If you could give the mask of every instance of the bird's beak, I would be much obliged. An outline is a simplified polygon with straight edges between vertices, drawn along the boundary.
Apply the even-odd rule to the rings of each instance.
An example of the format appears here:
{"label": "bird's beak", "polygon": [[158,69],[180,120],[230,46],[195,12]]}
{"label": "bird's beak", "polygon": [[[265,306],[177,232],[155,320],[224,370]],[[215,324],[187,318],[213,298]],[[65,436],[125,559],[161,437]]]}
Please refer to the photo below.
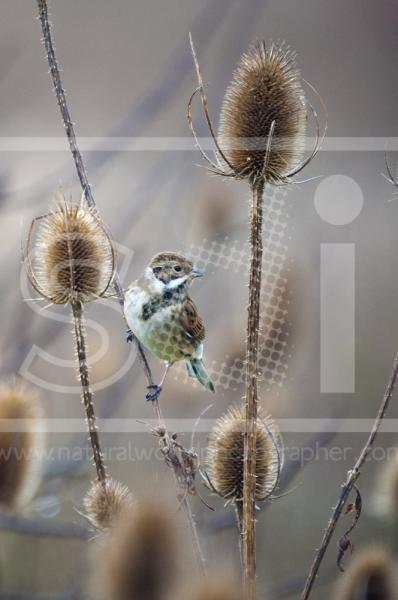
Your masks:
{"label": "bird's beak", "polygon": [[196,267],[194,266],[191,271],[191,275],[194,277],[203,277],[204,273]]}

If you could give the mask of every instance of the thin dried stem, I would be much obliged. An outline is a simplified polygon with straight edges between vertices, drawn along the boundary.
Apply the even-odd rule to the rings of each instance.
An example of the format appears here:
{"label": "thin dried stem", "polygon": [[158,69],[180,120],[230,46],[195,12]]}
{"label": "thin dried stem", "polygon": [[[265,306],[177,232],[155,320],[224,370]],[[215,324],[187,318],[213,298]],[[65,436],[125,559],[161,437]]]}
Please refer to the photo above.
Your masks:
{"label": "thin dried stem", "polygon": [[[78,145],[73,123],[66,99],[65,90],[63,86],[52,37],[49,19],[47,0],[37,0],[39,15],[43,36],[43,40],[57,101],[61,114],[64,127],[74,161],[79,180],[82,188],[85,200],[90,207],[96,206],[91,187],[88,180],[86,168],[80,151]],[[137,338],[133,336],[144,371],[149,385],[154,385],[154,380],[152,374],[144,349]],[[124,294],[118,273],[115,271],[113,284],[124,318],[123,304],[124,306]]]}
{"label": "thin dried stem", "polygon": [[260,306],[262,261],[263,195],[264,185],[262,181],[252,186],[252,198],[250,214],[251,229],[250,236],[251,258],[250,269],[247,332],[246,375],[246,391],[245,408],[246,426],[244,442],[244,475],[243,498],[243,533],[242,537],[243,555],[243,567],[245,598],[249,600],[255,600],[256,594],[256,554],[255,521],[256,469],[256,428],[258,408],[257,371],[258,347],[258,340],[260,321]]}
{"label": "thin dried stem", "polygon": [[189,492],[195,492],[191,478],[191,474],[187,469],[187,465],[182,458],[183,454],[188,457],[192,454],[176,442],[167,430],[158,399],[157,397],[152,403],[158,422],[158,428],[154,431],[159,437],[166,464],[172,468],[175,481],[181,488],[183,494],[180,503],[184,510],[188,520],[192,535],[199,567],[203,576],[207,578],[207,572],[206,563],[200,542],[194,517],[188,495]]}
{"label": "thin dried stem", "polygon": [[369,455],[387,409],[393,395],[398,378],[398,352],[394,360],[392,371],[383,396],[379,409],[368,438],[359,456],[352,469],[348,472],[346,481],[342,486],[341,491],[336,505],[333,510],[319,548],[317,551],[309,573],[301,596],[301,600],[307,600],[311,594],[318,572],[335,529],[350,494],[360,474],[360,470]]}
{"label": "thin dried stem", "polygon": [[104,484],[106,479],[106,473],[99,439],[93,402],[93,395],[90,387],[89,372],[87,361],[87,356],[84,324],[83,319],[83,307],[81,303],[76,302],[71,305],[74,319],[75,336],[79,375],[82,388],[82,399],[86,414],[87,423],[91,445],[92,446],[94,463],[96,468],[98,481]]}

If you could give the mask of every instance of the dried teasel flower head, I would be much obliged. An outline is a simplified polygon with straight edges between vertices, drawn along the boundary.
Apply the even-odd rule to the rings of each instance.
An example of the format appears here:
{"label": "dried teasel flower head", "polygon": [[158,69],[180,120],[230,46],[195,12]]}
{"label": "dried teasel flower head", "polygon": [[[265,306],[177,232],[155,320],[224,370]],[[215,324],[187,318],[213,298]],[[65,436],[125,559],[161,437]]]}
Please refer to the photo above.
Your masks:
{"label": "dried teasel flower head", "polygon": [[[55,210],[33,220],[30,228],[26,245],[24,260],[30,282],[36,291],[44,298],[53,304],[85,303],[103,296],[109,287],[113,278],[115,265],[115,251],[109,234],[93,209],[82,205],[70,204],[64,198],[58,202]],[[33,239],[34,229],[38,229]]]}
{"label": "dried teasel flower head", "polygon": [[397,600],[397,566],[390,557],[387,551],[383,547],[375,546],[370,546],[359,552],[341,579],[337,587],[335,597],[336,600],[356,600],[360,598],[364,600]]}
{"label": "dried teasel flower head", "polygon": [[[243,483],[244,435],[246,424],[244,407],[232,406],[217,422],[211,434],[207,450],[206,462],[207,472],[211,485],[216,493],[226,499],[233,501],[240,501],[243,497]],[[270,496],[278,484],[280,472],[282,467],[283,451],[279,428],[271,419],[260,415],[257,420],[256,429],[256,500],[263,500]]]}
{"label": "dried teasel flower head", "polygon": [[93,483],[83,502],[87,517],[92,524],[99,530],[106,531],[111,527],[122,512],[133,506],[133,497],[127,487],[111,478],[107,478],[104,482],[97,481]]}
{"label": "dried teasel flower head", "polygon": [[303,154],[305,137],[307,112],[301,77],[296,64],[296,55],[285,46],[271,43],[268,47],[263,42],[255,44],[243,55],[226,92],[220,116],[219,143],[228,162],[237,177],[249,179],[253,183],[261,180],[273,183],[286,180],[298,166]]}
{"label": "dried teasel flower head", "polygon": [[176,577],[176,558],[177,552],[175,523],[172,515],[161,505],[150,500],[144,501],[140,500],[134,503],[133,507],[122,515],[111,531],[104,564],[107,576],[107,598],[113,600],[159,600],[166,597]]}
{"label": "dried teasel flower head", "polygon": [[33,497],[41,481],[39,458],[42,445],[43,437],[39,430],[41,414],[38,396],[35,391],[18,382],[0,383],[0,420],[10,419],[14,421],[15,431],[11,422],[10,431],[0,431],[0,506],[15,510],[27,505]]}

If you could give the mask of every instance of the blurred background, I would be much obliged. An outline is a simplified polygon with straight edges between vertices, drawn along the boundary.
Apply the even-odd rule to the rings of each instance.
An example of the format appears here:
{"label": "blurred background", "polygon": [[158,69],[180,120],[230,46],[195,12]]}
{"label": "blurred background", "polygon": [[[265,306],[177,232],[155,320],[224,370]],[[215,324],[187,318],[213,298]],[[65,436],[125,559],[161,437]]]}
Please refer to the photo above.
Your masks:
{"label": "blurred background", "polygon": [[[287,453],[280,493],[290,492],[258,512],[258,554],[259,598],[297,598],[341,484],[365,440],[370,423],[346,421],[374,417],[398,344],[397,302],[398,204],[393,186],[383,178],[387,141],[394,175],[398,132],[396,71],[398,11],[397,0],[334,0],[183,0],[132,2],[125,0],[52,0],[50,5],[55,41],[73,119],[77,128],[97,204],[119,247],[119,265],[125,287],[136,278],[157,251],[174,250],[187,254],[207,271],[192,292],[207,327],[205,358],[218,390],[213,399],[186,378],[183,368],[177,368],[167,382],[160,401],[171,428],[184,428],[179,419],[193,423],[211,402],[194,444],[203,456],[210,427],[229,405],[242,399],[246,285],[248,189],[244,184],[210,177],[191,141],[185,107],[196,82],[187,35],[191,30],[208,89],[210,109],[216,126],[225,89],[241,53],[256,39],[285,40],[297,53],[302,76],[316,87],[327,105],[330,126],[323,149],[302,174],[302,178],[321,177],[308,183],[265,191],[267,207],[260,366],[262,406],[281,426]],[[83,598],[87,575],[87,528],[79,512],[92,475],[83,426],[76,432],[66,419],[83,417],[74,368],[69,310],[30,301],[34,296],[21,269],[20,245],[31,219],[47,211],[60,187],[68,198],[79,199],[81,194],[50,82],[34,0],[2,0],[0,12],[0,165],[1,307],[0,367],[3,377],[16,373],[40,389],[45,418],[66,420],[57,429],[49,422],[41,470],[44,480],[33,501],[17,518],[0,518],[0,598]],[[98,417],[129,423],[101,436],[110,473],[132,489],[161,497],[173,488],[172,474],[154,450],[157,442],[137,421],[154,416],[145,399],[145,379],[133,348],[126,345],[124,324],[114,299],[92,304],[88,310],[88,334]],[[320,391],[321,244],[349,243],[355,246],[355,353],[353,390]],[[398,436],[392,420],[381,436],[359,482],[365,506],[360,524],[351,537],[356,547],[389,537],[391,529],[385,513],[380,475],[394,456]],[[217,497],[208,500],[217,510],[212,514],[196,496],[192,501],[206,558],[211,566],[239,565],[235,526],[228,511]],[[335,543],[351,521],[343,518],[325,559],[313,598],[331,598],[338,575]],[[339,302],[347,278],[322,273]],[[337,324],[333,355],[342,347],[342,372],[348,343]],[[194,117],[200,135],[208,135],[197,103]],[[333,222],[334,201],[343,219]],[[150,358],[157,378],[163,366]],[[387,415],[398,419],[396,400]],[[180,440],[190,445],[190,428]],[[209,495],[199,482],[201,495]]]}

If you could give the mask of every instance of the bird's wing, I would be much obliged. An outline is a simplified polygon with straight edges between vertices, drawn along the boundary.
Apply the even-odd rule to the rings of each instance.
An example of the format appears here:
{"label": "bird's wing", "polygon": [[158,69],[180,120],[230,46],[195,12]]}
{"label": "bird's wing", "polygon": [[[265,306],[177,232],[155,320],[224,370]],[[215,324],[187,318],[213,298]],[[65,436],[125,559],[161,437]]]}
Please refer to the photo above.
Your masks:
{"label": "bird's wing", "polygon": [[181,324],[187,336],[198,342],[202,342],[205,337],[205,329],[203,321],[199,315],[196,307],[193,301],[188,297],[186,297],[181,304],[181,309],[179,312]]}

